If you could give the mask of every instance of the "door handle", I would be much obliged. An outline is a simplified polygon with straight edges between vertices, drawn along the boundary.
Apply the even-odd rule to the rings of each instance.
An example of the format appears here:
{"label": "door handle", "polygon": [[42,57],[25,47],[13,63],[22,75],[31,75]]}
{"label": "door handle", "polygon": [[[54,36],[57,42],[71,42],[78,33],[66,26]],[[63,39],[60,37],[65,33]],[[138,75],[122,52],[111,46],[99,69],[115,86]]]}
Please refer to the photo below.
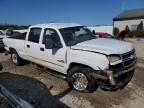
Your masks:
{"label": "door handle", "polygon": [[28,49],[29,47],[30,49],[30,45],[26,45]]}
{"label": "door handle", "polygon": [[41,51],[44,51],[44,48],[40,48]]}

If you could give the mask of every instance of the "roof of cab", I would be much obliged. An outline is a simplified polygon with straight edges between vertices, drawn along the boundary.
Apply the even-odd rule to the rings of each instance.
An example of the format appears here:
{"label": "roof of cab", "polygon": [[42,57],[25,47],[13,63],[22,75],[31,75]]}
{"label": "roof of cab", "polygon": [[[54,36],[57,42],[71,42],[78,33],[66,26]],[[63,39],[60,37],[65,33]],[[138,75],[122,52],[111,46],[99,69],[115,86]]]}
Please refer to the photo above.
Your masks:
{"label": "roof of cab", "polygon": [[38,27],[51,28],[59,29],[64,28],[72,27],[79,26],[83,26],[81,24],[71,23],[49,23],[45,24],[39,24],[30,26],[30,28],[33,27]]}

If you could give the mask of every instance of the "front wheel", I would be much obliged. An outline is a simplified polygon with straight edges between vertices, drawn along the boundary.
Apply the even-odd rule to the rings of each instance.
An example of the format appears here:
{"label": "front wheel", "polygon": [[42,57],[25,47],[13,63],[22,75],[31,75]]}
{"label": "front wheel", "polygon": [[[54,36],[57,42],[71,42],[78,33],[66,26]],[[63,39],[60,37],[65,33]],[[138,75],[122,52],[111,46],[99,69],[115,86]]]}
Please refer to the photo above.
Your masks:
{"label": "front wheel", "polygon": [[78,91],[83,92],[94,92],[97,88],[98,87],[95,82],[94,78],[90,76],[90,72],[93,70],[87,67],[79,66],[75,66],[77,67],[73,67],[72,70],[71,68],[68,74],[68,81],[71,88],[73,88]]}

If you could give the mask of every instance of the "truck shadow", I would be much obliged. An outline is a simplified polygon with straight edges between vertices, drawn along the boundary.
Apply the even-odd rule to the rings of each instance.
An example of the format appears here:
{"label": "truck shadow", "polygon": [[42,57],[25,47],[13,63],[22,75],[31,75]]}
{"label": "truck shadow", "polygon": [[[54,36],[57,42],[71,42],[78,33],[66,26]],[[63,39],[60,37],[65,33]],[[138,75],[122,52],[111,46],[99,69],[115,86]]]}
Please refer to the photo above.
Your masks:
{"label": "truck shadow", "polygon": [[61,94],[56,95],[52,95],[50,91],[53,87],[52,85],[50,88],[48,88],[41,82],[36,79],[26,76],[14,74],[6,72],[2,72],[4,73],[0,73],[0,83],[11,92],[17,96],[31,104],[34,108],[65,108],[69,108],[68,106],[58,100],[68,94],[71,90],[69,88],[60,93]]}
{"label": "truck shadow", "polygon": [[144,88],[144,77],[143,79],[144,73],[144,68],[142,67],[137,66],[136,69],[133,80],[133,83],[137,85],[142,88]]}

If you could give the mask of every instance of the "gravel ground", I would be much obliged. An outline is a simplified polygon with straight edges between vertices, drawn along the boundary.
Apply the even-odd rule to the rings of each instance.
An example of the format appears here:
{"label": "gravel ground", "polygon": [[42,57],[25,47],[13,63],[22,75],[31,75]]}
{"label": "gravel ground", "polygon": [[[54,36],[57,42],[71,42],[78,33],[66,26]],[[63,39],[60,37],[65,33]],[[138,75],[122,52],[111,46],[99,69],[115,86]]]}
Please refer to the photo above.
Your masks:
{"label": "gravel ground", "polygon": [[[144,77],[143,79],[144,73],[144,40],[142,39],[127,39],[127,41],[130,41],[135,45],[136,51],[138,58],[137,68],[136,69],[135,74],[132,80],[124,89],[115,92],[105,91],[100,90],[102,89],[98,89],[93,93],[82,93],[69,89],[67,82],[59,78],[53,76],[47,73],[40,70],[38,70],[36,66],[31,64],[27,64],[23,66],[14,66],[10,59],[10,56],[6,56],[2,53],[0,53],[0,62],[2,62],[4,66],[4,69],[2,73],[0,73],[0,83],[4,85],[7,89],[19,97],[23,99],[29,103],[34,106],[34,108],[69,108],[69,107],[76,108],[137,108],[144,108]],[[10,108],[8,104],[9,103],[6,103],[4,98],[0,97],[0,108]]]}

